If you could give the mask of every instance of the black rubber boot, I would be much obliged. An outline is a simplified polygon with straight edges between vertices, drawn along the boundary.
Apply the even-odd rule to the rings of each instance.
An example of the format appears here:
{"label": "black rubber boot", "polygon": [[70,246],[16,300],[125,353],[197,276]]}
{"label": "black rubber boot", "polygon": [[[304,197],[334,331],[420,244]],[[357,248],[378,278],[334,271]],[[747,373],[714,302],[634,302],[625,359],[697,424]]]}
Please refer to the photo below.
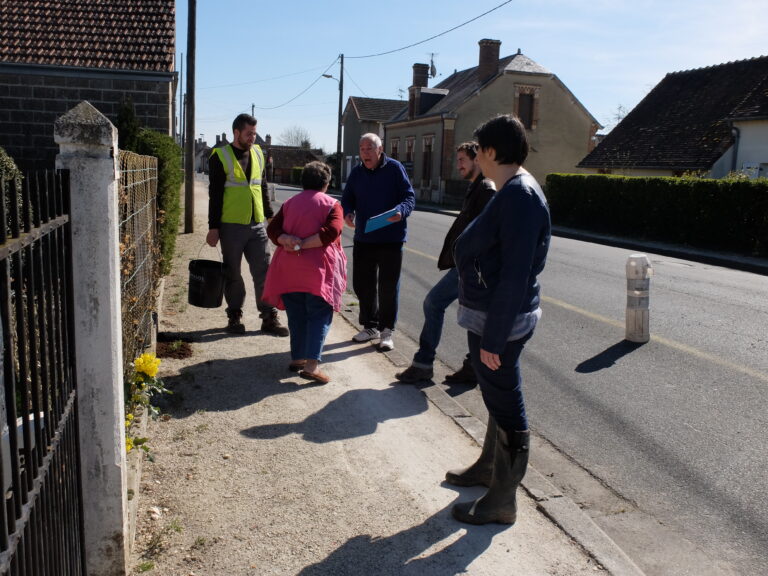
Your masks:
{"label": "black rubber boot", "polygon": [[494,453],[494,468],[490,487],[484,496],[474,501],[456,504],[452,509],[453,517],[462,522],[478,525],[490,523],[515,524],[517,510],[516,491],[525,474],[529,456],[529,432],[507,432],[498,427],[497,432],[497,441]]}
{"label": "black rubber boot", "polygon": [[241,320],[242,318],[242,311],[240,310],[227,311],[228,319],[228,324],[226,328],[226,331],[233,334],[241,334],[245,333],[245,327]]}
{"label": "black rubber boot", "polygon": [[482,448],[481,454],[476,462],[467,468],[463,469],[451,470],[446,473],[445,480],[450,484],[458,486],[472,486],[479,485],[490,486],[493,470],[497,427],[493,417],[489,415],[488,424]]}

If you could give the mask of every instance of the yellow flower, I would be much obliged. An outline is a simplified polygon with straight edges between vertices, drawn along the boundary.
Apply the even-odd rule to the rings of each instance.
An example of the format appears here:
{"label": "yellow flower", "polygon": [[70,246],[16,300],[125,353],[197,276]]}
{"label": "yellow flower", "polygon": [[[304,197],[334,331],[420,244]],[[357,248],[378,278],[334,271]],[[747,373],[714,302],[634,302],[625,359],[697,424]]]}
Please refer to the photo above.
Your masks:
{"label": "yellow flower", "polygon": [[126,437],[126,452],[129,453],[133,448],[133,439],[130,437]]}
{"label": "yellow flower", "polygon": [[152,378],[157,375],[160,363],[160,359],[156,358],[154,354],[144,353],[134,361],[135,370],[140,373],[142,373]]}

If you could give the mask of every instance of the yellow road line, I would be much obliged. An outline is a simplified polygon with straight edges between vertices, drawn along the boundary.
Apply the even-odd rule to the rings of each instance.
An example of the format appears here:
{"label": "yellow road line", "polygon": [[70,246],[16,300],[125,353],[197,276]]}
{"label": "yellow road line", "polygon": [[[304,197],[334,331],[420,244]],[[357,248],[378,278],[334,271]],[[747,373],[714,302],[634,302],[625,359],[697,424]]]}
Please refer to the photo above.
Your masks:
{"label": "yellow road line", "polygon": [[[679,342],[661,336],[651,335],[651,340],[667,347],[725,368],[736,371],[761,381],[768,383],[768,375],[764,373],[729,361],[707,353]],[[542,296],[543,301],[591,319],[624,330],[625,323],[584,309],[552,297]],[[407,251],[437,262],[437,257],[406,247]]]}
{"label": "yellow road line", "polygon": [[[768,375],[762,372],[729,361],[702,351],[682,343],[661,336],[651,335],[651,340],[660,344],[689,355],[712,363],[721,367],[736,371],[761,381],[768,383]],[[622,329],[626,326],[624,323],[589,311],[551,297],[543,296],[542,301],[576,313],[591,319]]]}
{"label": "yellow road line", "polygon": [[405,249],[407,251],[434,261],[438,261],[438,258],[432,255],[424,253],[406,246]]}

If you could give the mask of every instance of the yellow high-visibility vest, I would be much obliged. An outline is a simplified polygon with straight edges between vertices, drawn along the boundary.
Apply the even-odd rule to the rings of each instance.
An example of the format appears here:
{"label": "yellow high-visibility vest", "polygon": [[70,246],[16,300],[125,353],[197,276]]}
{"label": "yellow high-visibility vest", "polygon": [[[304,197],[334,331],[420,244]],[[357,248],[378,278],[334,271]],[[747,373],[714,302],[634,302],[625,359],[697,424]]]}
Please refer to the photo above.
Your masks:
{"label": "yellow high-visibility vest", "polygon": [[237,160],[231,145],[226,146],[214,149],[213,154],[217,155],[225,169],[226,177],[221,222],[226,223],[248,224],[252,221],[262,222],[264,218],[261,183],[261,176],[264,163],[263,152],[257,144],[250,147],[251,170],[252,178],[248,181],[241,165]]}

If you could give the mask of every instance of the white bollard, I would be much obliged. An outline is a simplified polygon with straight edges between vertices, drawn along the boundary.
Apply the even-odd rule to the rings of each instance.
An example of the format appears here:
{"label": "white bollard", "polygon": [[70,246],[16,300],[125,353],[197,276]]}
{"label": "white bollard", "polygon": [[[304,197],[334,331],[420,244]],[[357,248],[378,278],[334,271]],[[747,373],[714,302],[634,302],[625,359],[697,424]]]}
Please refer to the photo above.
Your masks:
{"label": "white bollard", "polygon": [[653,273],[649,258],[644,254],[631,254],[628,259],[626,265],[627,289],[626,322],[626,340],[641,343],[648,342],[650,338],[649,329],[649,300],[650,278]]}

